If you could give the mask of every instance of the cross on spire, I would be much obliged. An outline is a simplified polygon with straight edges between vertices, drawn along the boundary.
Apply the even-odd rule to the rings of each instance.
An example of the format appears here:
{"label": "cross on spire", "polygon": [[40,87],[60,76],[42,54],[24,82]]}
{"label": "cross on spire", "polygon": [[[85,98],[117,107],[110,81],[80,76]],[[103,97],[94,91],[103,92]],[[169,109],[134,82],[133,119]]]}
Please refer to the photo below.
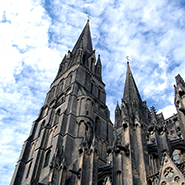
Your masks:
{"label": "cross on spire", "polygon": [[129,56],[126,56],[127,62],[128,64],[129,62]]}
{"label": "cross on spire", "polygon": [[87,18],[88,21],[91,20],[89,13],[87,16],[86,14]]}

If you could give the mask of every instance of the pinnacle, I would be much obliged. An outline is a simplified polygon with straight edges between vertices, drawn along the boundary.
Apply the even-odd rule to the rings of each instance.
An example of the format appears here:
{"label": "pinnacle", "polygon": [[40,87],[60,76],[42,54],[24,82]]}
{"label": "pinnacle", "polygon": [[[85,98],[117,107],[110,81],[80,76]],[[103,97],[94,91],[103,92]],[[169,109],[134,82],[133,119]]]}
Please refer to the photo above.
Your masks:
{"label": "pinnacle", "polygon": [[154,106],[153,106],[149,109],[151,109],[151,115],[152,121],[150,121],[154,124],[155,124],[159,121],[157,121],[157,117],[156,110]]}
{"label": "pinnacle", "polygon": [[100,54],[98,56],[97,64],[95,65],[100,65],[101,67],[101,63]]}
{"label": "pinnacle", "polygon": [[120,109],[119,104],[117,100],[116,110],[117,109],[121,110]]}
{"label": "pinnacle", "polygon": [[179,73],[175,78],[176,80],[177,85],[181,83],[181,84],[185,86],[185,83],[183,79]]}
{"label": "pinnacle", "polygon": [[156,110],[154,106],[151,107],[151,112],[156,113]]}

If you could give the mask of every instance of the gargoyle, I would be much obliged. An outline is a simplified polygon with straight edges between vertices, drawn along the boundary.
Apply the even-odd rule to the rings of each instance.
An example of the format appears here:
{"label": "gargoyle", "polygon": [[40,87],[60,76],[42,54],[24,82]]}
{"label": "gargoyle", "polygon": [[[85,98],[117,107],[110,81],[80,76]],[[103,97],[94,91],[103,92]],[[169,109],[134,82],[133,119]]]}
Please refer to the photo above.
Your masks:
{"label": "gargoyle", "polygon": [[120,145],[116,145],[116,147],[125,152],[126,156],[130,155],[129,154],[129,144],[128,144],[124,146]]}
{"label": "gargoyle", "polygon": [[74,174],[80,179],[81,173],[81,168],[79,168],[78,171],[72,170],[70,169],[69,171]]}

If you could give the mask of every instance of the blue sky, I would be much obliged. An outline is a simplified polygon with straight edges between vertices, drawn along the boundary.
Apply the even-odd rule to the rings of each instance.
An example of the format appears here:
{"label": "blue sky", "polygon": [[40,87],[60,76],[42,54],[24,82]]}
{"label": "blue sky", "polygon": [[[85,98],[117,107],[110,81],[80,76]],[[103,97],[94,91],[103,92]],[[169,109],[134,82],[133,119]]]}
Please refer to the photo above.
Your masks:
{"label": "blue sky", "polygon": [[185,0],[134,0],[131,2],[128,0],[97,0],[93,1],[89,0],[84,1],[67,0],[36,0],[9,0],[0,2],[0,56],[1,60],[0,75],[0,95],[1,99],[0,104],[0,177],[0,184],[4,185],[9,184],[24,141],[28,136],[32,123],[37,117],[40,109],[44,102],[46,94],[57,72],[59,64],[67,51],[72,49],[86,22],[88,13],[92,16],[90,24],[93,44],[96,53],[96,57],[100,53],[103,66],[103,80],[106,84],[107,100],[107,104],[111,112],[111,120],[114,121],[114,111],[117,100],[120,104],[123,93],[126,71],[126,56],[130,57],[130,66],[140,92],[142,99],[147,101],[148,107],[155,106],[157,111],[162,112],[166,118],[172,115],[176,112],[175,108],[173,104],[174,98],[174,92],[173,85],[175,82],[175,77],[179,72],[185,80],[184,69],[185,65]]}

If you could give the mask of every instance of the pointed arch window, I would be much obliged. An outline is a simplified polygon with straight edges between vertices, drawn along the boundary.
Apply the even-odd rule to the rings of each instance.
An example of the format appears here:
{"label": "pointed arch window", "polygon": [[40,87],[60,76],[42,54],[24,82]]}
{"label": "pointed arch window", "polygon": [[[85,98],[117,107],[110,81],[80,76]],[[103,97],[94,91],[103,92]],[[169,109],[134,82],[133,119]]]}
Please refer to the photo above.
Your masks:
{"label": "pointed arch window", "polygon": [[55,120],[54,124],[57,124],[59,122],[60,110],[61,109],[58,109],[55,116]]}
{"label": "pointed arch window", "polygon": [[57,94],[61,93],[61,92],[63,88],[63,84],[64,86],[63,78],[59,83],[57,87]]}
{"label": "pointed arch window", "polygon": [[150,166],[152,170],[152,173],[157,173],[159,169],[159,160],[157,154],[151,154],[149,158],[150,162],[149,160],[150,164]]}
{"label": "pointed arch window", "polygon": [[101,100],[101,93],[103,90],[101,86],[99,86],[98,91],[98,99]]}
{"label": "pointed arch window", "polygon": [[85,67],[85,59],[86,59],[84,54],[83,57],[83,64]]}
{"label": "pointed arch window", "polygon": [[61,64],[60,67],[59,72],[62,72],[63,68],[63,66]]}
{"label": "pointed arch window", "polygon": [[50,90],[48,100],[49,102],[54,96],[55,91],[55,87],[54,87]]}
{"label": "pointed arch window", "polygon": [[100,126],[100,121],[99,117],[96,117],[95,120],[95,131],[98,135],[99,134]]}
{"label": "pointed arch window", "polygon": [[61,85],[61,90],[63,90],[64,82],[62,80]]}
{"label": "pointed arch window", "polygon": [[26,180],[28,178],[32,164],[32,160],[29,164],[28,171],[27,169]]}
{"label": "pointed arch window", "polygon": [[45,124],[45,120],[44,119],[41,125],[41,129],[44,128]]}
{"label": "pointed arch window", "polygon": [[45,156],[44,168],[45,166],[46,168],[49,164],[49,162],[51,151],[50,149],[49,152],[48,150]]}
{"label": "pointed arch window", "polygon": [[49,107],[42,107],[41,111],[40,112],[40,118],[44,118],[42,117],[46,116],[48,108]]}
{"label": "pointed arch window", "polygon": [[58,99],[58,104],[61,104],[65,102],[65,95],[63,93]]}
{"label": "pointed arch window", "polygon": [[85,130],[88,131],[88,126],[89,125],[85,124]]}
{"label": "pointed arch window", "polygon": [[85,124],[83,120],[82,119],[79,123],[78,133],[78,137],[84,137],[84,133],[85,129],[86,129]]}
{"label": "pointed arch window", "polygon": [[93,63],[94,59],[92,57],[91,59],[91,63],[90,66],[91,64],[90,68],[91,72],[93,69]]}
{"label": "pointed arch window", "polygon": [[45,121],[44,119],[40,127],[39,136],[40,136],[41,131],[44,127],[45,125]]}
{"label": "pointed arch window", "polygon": [[[30,151],[30,157],[32,157],[34,152],[35,145],[34,142],[31,144]],[[36,142],[35,141],[35,143],[36,143]]]}
{"label": "pointed arch window", "polygon": [[92,55],[89,59],[88,57],[88,66],[90,71],[94,72],[94,67],[95,59]]}
{"label": "pointed arch window", "polygon": [[69,77],[69,84],[71,84],[72,80],[72,73]]}
{"label": "pointed arch window", "polygon": [[93,93],[93,83],[91,83],[91,93]]}
{"label": "pointed arch window", "polygon": [[101,91],[102,90],[98,89],[98,98],[99,100],[101,96],[99,95],[101,95]]}
{"label": "pointed arch window", "polygon": [[95,83],[92,79],[90,92],[93,93],[95,84]]}

